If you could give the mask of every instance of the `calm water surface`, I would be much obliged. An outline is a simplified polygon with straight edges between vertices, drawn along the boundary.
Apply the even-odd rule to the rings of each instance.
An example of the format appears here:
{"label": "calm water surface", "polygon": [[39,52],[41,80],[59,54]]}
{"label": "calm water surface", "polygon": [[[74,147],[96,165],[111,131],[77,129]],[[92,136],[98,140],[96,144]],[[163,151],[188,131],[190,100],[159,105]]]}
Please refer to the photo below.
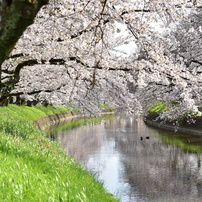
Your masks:
{"label": "calm water surface", "polygon": [[175,133],[167,133],[147,127],[142,120],[137,120],[134,118],[125,118],[115,117],[108,121],[104,121],[100,124],[90,125],[68,130],[63,129],[57,132],[57,136],[66,152],[82,163],[89,171],[97,175],[98,179],[104,182],[105,188],[114,194],[124,202],[159,202],[176,202],[197,202],[202,201],[202,170],[201,163],[202,157],[200,153],[195,151],[202,149],[202,138],[182,135]]}

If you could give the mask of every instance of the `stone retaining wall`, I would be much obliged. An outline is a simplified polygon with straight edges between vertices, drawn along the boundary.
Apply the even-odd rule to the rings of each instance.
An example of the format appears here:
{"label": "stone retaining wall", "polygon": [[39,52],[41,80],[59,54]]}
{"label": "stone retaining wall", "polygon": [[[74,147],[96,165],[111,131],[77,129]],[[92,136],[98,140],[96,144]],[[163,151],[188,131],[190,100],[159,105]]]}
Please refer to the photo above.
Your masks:
{"label": "stone retaining wall", "polygon": [[[64,124],[70,122],[74,120],[79,120],[77,119],[93,117],[95,116],[88,114],[83,114],[77,111],[71,111],[69,112],[65,112],[53,114],[41,117],[33,121],[34,125],[36,125],[40,130],[45,131],[49,130],[51,128],[56,127],[62,124]],[[110,110],[110,109],[109,110],[105,110],[99,115],[105,116],[103,115],[107,115],[114,114],[114,110]]]}

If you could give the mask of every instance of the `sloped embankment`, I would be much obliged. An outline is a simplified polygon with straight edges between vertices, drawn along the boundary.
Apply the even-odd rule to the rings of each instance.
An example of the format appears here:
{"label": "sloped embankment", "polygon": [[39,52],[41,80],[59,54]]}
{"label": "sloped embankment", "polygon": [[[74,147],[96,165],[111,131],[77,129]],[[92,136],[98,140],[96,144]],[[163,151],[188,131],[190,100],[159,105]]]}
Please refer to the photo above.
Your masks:
{"label": "sloped embankment", "polygon": [[0,174],[0,199],[3,201],[35,201],[39,202],[50,201],[71,201],[78,202],[83,201],[87,202],[96,201],[100,202],[107,201],[118,201],[112,195],[105,190],[102,183],[97,181],[94,176],[90,175],[82,166],[71,157],[66,155],[57,142],[53,141],[46,137],[46,133],[42,132],[36,127],[30,121],[41,116],[52,113],[61,112],[59,109],[50,109],[42,108],[38,109],[30,107],[22,107],[12,105],[0,108],[0,113],[1,117],[0,122]]}

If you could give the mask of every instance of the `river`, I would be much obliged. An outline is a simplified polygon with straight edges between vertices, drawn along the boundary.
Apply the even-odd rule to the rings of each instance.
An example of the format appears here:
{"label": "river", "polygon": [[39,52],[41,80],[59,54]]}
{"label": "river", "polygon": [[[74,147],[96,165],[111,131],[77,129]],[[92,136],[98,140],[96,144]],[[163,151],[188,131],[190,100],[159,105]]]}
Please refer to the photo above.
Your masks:
{"label": "river", "polygon": [[202,168],[201,163],[202,157],[201,153],[202,145],[202,138],[157,130],[149,127],[140,119],[129,117],[122,118],[120,117],[115,117],[97,124],[90,124],[69,130],[70,129],[62,129],[54,133],[60,142],[65,151],[86,167],[88,171],[95,175],[99,180],[103,181],[104,185],[108,191],[120,198],[122,202],[176,202],[195,202],[202,201]]}

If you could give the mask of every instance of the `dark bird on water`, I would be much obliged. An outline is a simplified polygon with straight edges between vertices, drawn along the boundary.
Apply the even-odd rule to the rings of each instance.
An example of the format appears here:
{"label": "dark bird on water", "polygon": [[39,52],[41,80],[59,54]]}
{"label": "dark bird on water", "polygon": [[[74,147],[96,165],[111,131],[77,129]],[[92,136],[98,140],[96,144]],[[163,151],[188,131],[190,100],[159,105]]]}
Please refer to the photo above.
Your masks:
{"label": "dark bird on water", "polygon": [[146,139],[150,139],[149,135],[148,137],[147,135]]}
{"label": "dark bird on water", "polygon": [[140,140],[143,140],[143,137],[140,137]]}

